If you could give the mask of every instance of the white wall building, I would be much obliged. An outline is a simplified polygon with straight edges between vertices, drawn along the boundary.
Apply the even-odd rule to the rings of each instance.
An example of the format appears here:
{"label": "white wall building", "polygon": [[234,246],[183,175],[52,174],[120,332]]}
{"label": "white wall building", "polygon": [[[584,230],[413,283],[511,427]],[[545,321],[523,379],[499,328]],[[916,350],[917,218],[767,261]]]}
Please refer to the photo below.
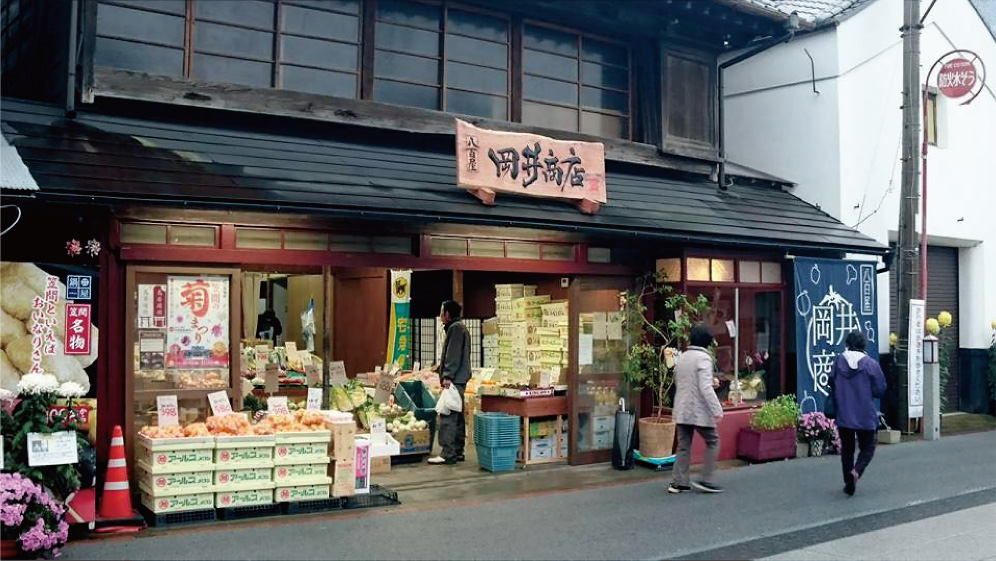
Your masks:
{"label": "white wall building", "polygon": [[[899,210],[901,123],[903,0],[824,1],[840,13],[815,30],[725,70],[725,127],[728,159],[795,181],[793,193],[883,243],[896,242]],[[996,77],[991,77],[983,92],[968,106],[937,96],[937,145],[930,146],[928,160],[928,237],[930,262],[936,264],[929,276],[942,275],[930,287],[928,314],[940,311],[930,304],[945,305],[953,299],[963,366],[989,346],[996,307]],[[921,87],[933,62],[952,49],[970,49],[996,72],[996,33],[969,0],[945,0],[937,2],[926,18],[921,38]],[[896,330],[890,323],[889,273],[879,275],[879,334]],[[793,0],[753,0],[788,12],[794,9]],[[887,338],[879,337],[880,351],[888,352]],[[950,295],[936,296],[946,289]]]}

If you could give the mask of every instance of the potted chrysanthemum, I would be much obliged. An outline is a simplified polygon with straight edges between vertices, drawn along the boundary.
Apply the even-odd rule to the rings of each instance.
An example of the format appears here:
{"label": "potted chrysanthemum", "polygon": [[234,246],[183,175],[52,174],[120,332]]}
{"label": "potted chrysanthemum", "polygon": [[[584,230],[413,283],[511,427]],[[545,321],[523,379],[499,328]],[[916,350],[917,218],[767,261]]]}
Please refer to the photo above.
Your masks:
{"label": "potted chrysanthemum", "polygon": [[[70,415],[72,400],[84,394],[84,387],[70,381],[60,385],[53,375],[32,372],[22,377],[17,386],[17,395],[7,391],[2,397],[3,407],[0,411],[4,444],[4,469],[2,486],[4,558],[12,553],[11,549],[37,556],[52,554],[65,544],[68,536],[65,504],[80,486],[80,474],[77,464],[33,466],[29,460],[29,441],[33,433],[49,434],[66,431],[74,433],[78,447],[87,443],[79,434],[74,417]],[[63,414],[50,416],[50,409],[59,396],[68,399],[70,407]]]}

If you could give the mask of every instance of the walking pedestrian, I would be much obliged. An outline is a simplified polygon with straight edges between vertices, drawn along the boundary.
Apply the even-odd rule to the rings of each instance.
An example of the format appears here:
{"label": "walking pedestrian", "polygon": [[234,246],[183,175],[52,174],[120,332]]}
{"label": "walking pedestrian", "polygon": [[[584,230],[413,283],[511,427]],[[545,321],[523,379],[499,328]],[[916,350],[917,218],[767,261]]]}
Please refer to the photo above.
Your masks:
{"label": "walking pedestrian", "polygon": [[[868,339],[861,331],[855,330],[847,334],[845,341],[846,349],[835,361],[829,382],[836,404],[836,419],[841,442],[841,461],[843,477],[845,483],[844,492],[850,496],[854,494],[857,482],[863,475],[874,454],[877,437],[878,413],[873,398],[884,398],[887,385],[883,372],[878,362],[866,354]],[[855,463],[855,438],[860,450]]]}
{"label": "walking pedestrian", "polygon": [[677,426],[678,444],[677,456],[673,472],[673,479],[668,488],[669,493],[679,493],[690,490],[689,469],[693,436],[697,432],[706,444],[705,462],[699,479],[690,483],[698,490],[709,493],[718,493],[724,490],[713,482],[714,465],[719,451],[719,437],[715,427],[723,416],[723,410],[715,391],[719,381],[715,377],[715,361],[708,348],[713,342],[713,337],[706,325],[700,324],[692,328],[690,335],[690,345],[677,361],[674,374],[676,390],[673,414]]}
{"label": "walking pedestrian", "polygon": [[[467,329],[461,320],[462,308],[459,303],[448,299],[441,307],[440,318],[445,328],[445,335],[441,361],[436,367],[443,388],[456,387],[463,403],[466,387],[472,375],[471,366],[471,338]],[[466,423],[462,406],[461,411],[439,416],[438,438],[442,451],[442,455],[427,460],[432,465],[452,465],[465,460]]]}

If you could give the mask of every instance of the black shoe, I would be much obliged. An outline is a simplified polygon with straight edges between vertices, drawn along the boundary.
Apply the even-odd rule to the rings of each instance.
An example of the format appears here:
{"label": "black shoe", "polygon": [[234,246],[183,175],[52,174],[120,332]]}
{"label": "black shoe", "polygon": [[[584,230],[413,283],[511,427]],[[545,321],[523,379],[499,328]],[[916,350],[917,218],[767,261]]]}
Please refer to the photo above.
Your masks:
{"label": "black shoe", "polygon": [[464,455],[460,455],[456,457],[456,462],[465,462],[466,460],[466,459]]}
{"label": "black shoe", "polygon": [[678,494],[684,492],[690,491],[691,487],[684,485],[679,485],[673,482],[668,486],[667,492],[674,494]]}
{"label": "black shoe", "polygon": [[702,481],[696,481],[692,483],[693,487],[702,492],[709,493],[719,493],[724,492],[722,488],[714,484]]}

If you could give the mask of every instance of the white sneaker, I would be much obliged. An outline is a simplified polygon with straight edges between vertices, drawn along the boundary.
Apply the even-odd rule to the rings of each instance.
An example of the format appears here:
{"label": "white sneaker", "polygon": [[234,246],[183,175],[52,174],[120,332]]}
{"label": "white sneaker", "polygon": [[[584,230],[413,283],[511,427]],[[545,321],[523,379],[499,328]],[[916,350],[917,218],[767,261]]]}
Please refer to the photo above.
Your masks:
{"label": "white sneaker", "polygon": [[428,463],[431,464],[435,465],[444,464],[447,460],[441,456],[437,456],[429,459],[428,458]]}

